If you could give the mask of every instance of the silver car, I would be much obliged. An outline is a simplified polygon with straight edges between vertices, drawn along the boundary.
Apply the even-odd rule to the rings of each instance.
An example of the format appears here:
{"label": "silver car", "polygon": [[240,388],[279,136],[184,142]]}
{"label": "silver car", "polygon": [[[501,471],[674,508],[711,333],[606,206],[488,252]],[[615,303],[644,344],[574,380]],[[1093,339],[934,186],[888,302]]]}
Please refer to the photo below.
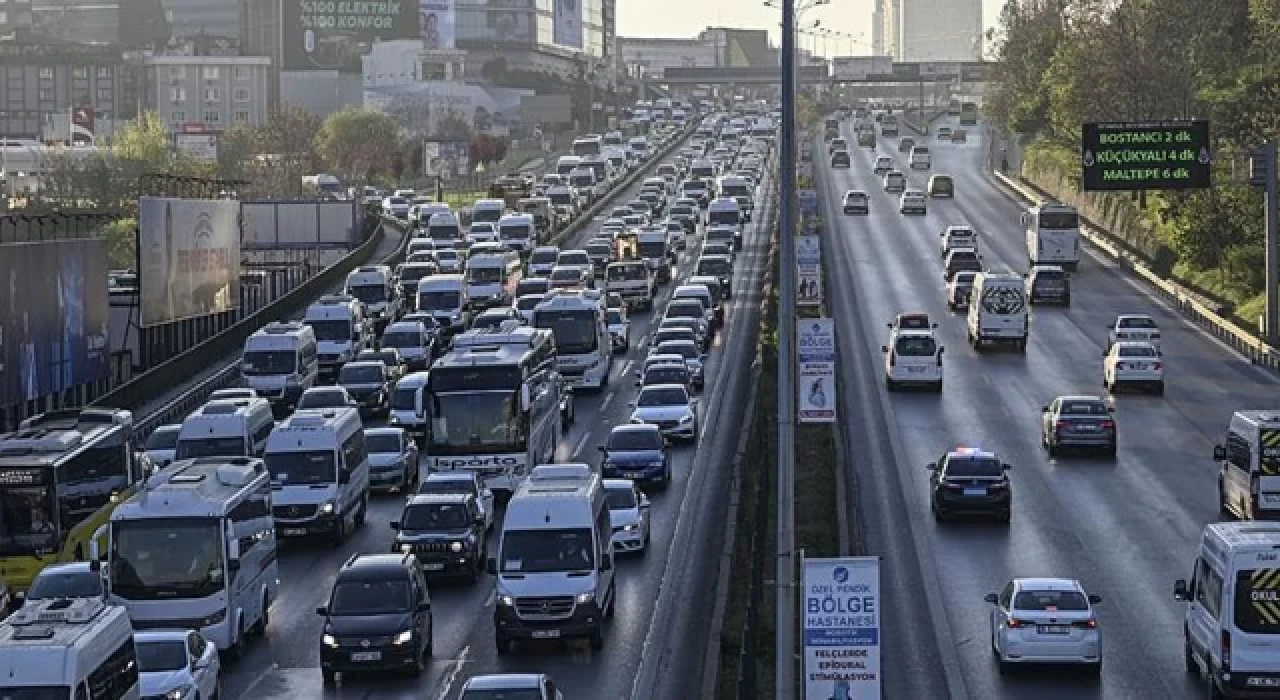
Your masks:
{"label": "silver car", "polygon": [[417,445],[403,429],[398,427],[379,427],[364,429],[366,447],[370,466],[370,488],[376,489],[413,491],[417,486],[419,474],[419,451]]}
{"label": "silver car", "polygon": [[630,419],[631,423],[645,423],[657,425],[664,436],[696,443],[698,433],[697,399],[691,396],[683,385],[675,384],[658,384],[643,387],[635,400],[629,404],[633,409]]}

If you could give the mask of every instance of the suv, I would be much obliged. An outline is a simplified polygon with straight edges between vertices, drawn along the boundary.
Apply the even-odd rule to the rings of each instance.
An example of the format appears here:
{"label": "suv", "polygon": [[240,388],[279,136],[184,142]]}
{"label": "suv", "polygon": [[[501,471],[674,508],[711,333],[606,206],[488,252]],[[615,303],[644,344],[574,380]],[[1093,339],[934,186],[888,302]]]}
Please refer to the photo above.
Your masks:
{"label": "suv", "polygon": [[398,670],[417,676],[425,670],[432,651],[433,622],[430,599],[426,583],[412,554],[355,554],[338,570],[327,605],[316,608],[316,612],[324,618],[320,655],[322,676],[325,686],[333,685],[337,673],[386,670]]}
{"label": "suv", "polygon": [[338,374],[338,385],[345,389],[359,407],[362,415],[389,414],[389,397],[391,384],[390,373],[382,360],[358,360],[344,364]]}
{"label": "suv", "polygon": [[414,554],[420,567],[426,574],[461,575],[473,583],[477,582],[484,570],[487,550],[485,537],[487,522],[486,514],[472,493],[420,493],[409,498],[399,520],[391,522],[390,527],[397,532],[392,549]]}

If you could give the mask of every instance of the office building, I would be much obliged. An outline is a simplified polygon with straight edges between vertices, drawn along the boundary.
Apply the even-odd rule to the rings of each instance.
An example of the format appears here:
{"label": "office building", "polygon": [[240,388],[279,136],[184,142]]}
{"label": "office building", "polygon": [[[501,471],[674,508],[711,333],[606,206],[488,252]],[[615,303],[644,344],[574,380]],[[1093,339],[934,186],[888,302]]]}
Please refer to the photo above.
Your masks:
{"label": "office building", "polygon": [[968,61],[980,60],[982,51],[983,22],[982,17],[982,0],[888,0],[888,6],[882,16],[884,52],[901,62]]}
{"label": "office building", "polygon": [[237,122],[256,126],[264,124],[268,117],[268,78],[270,63],[266,57],[225,56],[155,55],[143,58],[145,96],[148,106],[155,110],[174,133],[197,131],[203,133],[224,131]]}

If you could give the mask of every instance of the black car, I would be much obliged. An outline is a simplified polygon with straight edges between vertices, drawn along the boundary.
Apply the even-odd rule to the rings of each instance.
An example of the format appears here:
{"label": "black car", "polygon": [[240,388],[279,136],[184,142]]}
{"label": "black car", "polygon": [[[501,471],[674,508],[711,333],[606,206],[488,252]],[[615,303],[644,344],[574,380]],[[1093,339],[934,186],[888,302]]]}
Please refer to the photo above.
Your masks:
{"label": "black car", "polygon": [[423,572],[428,575],[462,576],[475,583],[483,573],[486,554],[486,517],[473,495],[465,493],[429,493],[412,496],[407,502],[399,520],[390,523],[391,528],[397,532],[392,546],[394,551],[414,554]]}
{"label": "black car", "polygon": [[636,382],[636,386],[640,388],[651,385],[662,384],[676,384],[683,385],[690,394],[694,393],[692,374],[686,364],[665,363],[652,365],[644,370],[640,380]]}
{"label": "black car", "polygon": [[1069,279],[1064,269],[1058,266],[1038,265],[1033,267],[1027,276],[1027,296],[1030,303],[1035,304],[1046,302],[1070,306],[1071,294]]}
{"label": "black car", "polygon": [[916,144],[913,138],[909,137],[905,137],[900,140],[898,148],[900,153],[910,153]]}
{"label": "black car", "polygon": [[430,599],[425,580],[418,568],[416,559],[410,554],[355,554],[338,570],[327,605],[316,608],[316,612],[325,618],[320,651],[321,670],[325,686],[333,685],[337,673],[372,671],[402,671],[414,676],[420,675],[426,668],[432,649],[433,624]]}
{"label": "black car", "polygon": [[1011,483],[1007,475],[1010,465],[1002,462],[994,453],[968,448],[961,448],[944,454],[940,460],[925,466],[930,472],[930,506],[936,520],[942,522],[952,515],[991,515],[1006,523],[1011,519]]}
{"label": "black car", "polygon": [[338,374],[338,386],[345,388],[351,397],[358,405],[361,413],[367,415],[387,415],[390,410],[389,396],[392,380],[386,364],[380,360],[361,360],[349,362],[343,365]]}

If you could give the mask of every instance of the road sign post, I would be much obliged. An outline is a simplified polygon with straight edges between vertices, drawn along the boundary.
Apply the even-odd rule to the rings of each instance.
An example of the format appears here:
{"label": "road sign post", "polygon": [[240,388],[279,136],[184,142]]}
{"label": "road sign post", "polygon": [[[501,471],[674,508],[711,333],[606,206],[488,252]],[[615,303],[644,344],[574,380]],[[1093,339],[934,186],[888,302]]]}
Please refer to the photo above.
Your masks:
{"label": "road sign post", "polygon": [[796,0],[781,0],[781,94],[782,120],[780,137],[779,248],[780,289],[777,405],[778,409],[777,500],[777,540],[775,577],[776,595],[775,691],[777,700],[790,700],[795,697],[795,585],[796,573],[793,555],[794,541],[794,403],[793,374],[794,370],[793,327],[789,320],[796,317],[795,292],[795,267],[793,241],[795,223],[796,189],[795,167],[796,153]]}
{"label": "road sign post", "polygon": [[1266,285],[1263,335],[1268,343],[1275,344],[1280,338],[1280,304],[1277,299],[1280,294],[1280,241],[1277,232],[1278,207],[1280,202],[1277,197],[1277,146],[1275,141],[1269,141],[1250,156],[1250,183],[1264,191],[1265,252],[1264,257]]}

